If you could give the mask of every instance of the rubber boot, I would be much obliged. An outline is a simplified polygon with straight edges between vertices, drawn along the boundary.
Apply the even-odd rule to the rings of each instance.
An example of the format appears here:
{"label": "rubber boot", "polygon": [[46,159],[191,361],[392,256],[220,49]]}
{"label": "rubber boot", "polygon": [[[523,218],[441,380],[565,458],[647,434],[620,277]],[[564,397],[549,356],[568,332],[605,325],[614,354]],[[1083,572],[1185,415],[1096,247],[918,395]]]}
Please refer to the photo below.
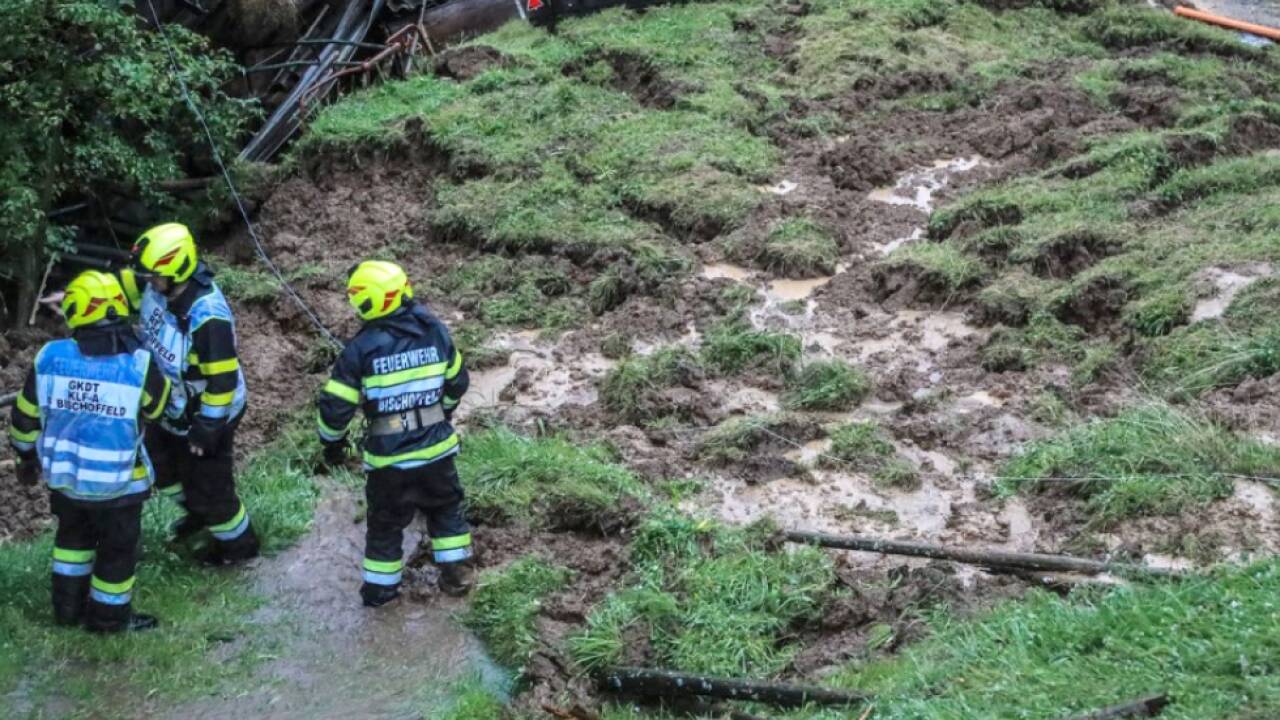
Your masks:
{"label": "rubber boot", "polygon": [[233,540],[227,541],[219,541],[215,539],[202,551],[196,554],[197,559],[204,564],[212,566],[232,565],[245,562],[260,556],[260,542],[251,523],[242,534]]}
{"label": "rubber boot", "polygon": [[134,613],[130,604],[116,606],[89,601],[85,627],[91,632],[100,633],[136,632],[149,630],[158,626],[159,622],[157,618],[151,615]]}
{"label": "rubber boot", "polygon": [[399,584],[393,585],[382,585],[365,582],[361,585],[360,593],[364,606],[373,608],[380,607],[396,599],[400,596]]}
{"label": "rubber boot", "polygon": [[469,561],[465,560],[457,562],[439,564],[439,572],[438,587],[444,593],[452,597],[461,597],[467,595],[473,587],[472,573]]}
{"label": "rubber boot", "polygon": [[90,584],[90,576],[71,576],[55,574],[52,577],[52,602],[55,623],[60,626],[77,626],[83,622]]}
{"label": "rubber boot", "polygon": [[172,542],[182,542],[195,535],[206,527],[203,521],[191,514],[187,514],[174,522],[171,526],[172,538]]}

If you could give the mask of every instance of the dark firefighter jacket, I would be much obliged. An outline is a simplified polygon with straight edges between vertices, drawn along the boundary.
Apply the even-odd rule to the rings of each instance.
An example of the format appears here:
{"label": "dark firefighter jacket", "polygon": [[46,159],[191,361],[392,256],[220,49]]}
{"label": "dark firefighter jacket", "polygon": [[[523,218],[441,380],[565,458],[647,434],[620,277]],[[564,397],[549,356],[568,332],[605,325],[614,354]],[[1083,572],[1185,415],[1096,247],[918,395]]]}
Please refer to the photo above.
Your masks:
{"label": "dark firefighter jacket", "polygon": [[362,446],[365,469],[418,467],[457,453],[460,441],[449,420],[468,386],[468,374],[444,324],[420,304],[410,302],[392,315],[367,322],[341,353],[319,400],[318,432],[325,443],[343,442],[357,407],[363,408],[369,426]]}

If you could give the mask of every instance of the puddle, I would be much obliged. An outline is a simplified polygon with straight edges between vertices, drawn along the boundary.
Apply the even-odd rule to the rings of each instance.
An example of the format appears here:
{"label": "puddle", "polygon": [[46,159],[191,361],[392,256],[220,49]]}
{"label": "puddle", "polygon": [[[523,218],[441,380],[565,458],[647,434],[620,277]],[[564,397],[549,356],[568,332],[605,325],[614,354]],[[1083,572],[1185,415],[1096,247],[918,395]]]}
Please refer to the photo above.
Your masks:
{"label": "puddle", "polygon": [[702,272],[703,277],[709,279],[719,279],[724,278],[742,282],[749,280],[754,274],[753,270],[740,266],[728,263],[712,263],[704,266]]}
{"label": "puddle", "polygon": [[868,194],[868,200],[894,205],[914,207],[924,213],[932,213],[935,194],[948,185],[953,175],[972,170],[985,163],[979,155],[968,158],[959,158],[947,160],[939,160],[929,167],[911,171],[899,178],[893,186],[875,189]]}
{"label": "puddle", "polygon": [[496,339],[494,346],[511,351],[510,360],[502,366],[471,373],[468,392],[458,412],[458,420],[464,420],[478,411],[504,406],[524,406],[546,410],[568,405],[591,405],[597,401],[597,383],[616,363],[597,353],[587,353],[567,359],[558,358],[554,347],[537,341],[534,333],[521,333]]}
{"label": "puddle", "polygon": [[[875,489],[869,477],[841,471],[813,470],[811,480],[784,478],[760,484],[749,484],[739,479],[723,479],[715,482],[719,496],[696,500],[696,509],[711,509],[721,520],[742,525],[770,516],[781,528],[838,533],[851,531],[850,508],[860,508],[862,512],[896,516],[894,528],[911,537],[936,537],[946,529],[947,518],[951,515],[951,503],[941,491],[927,479],[918,491],[882,493]],[[822,451],[806,446],[806,450],[796,450],[797,457]]]}
{"label": "puddle", "polygon": [[932,366],[927,356],[944,351],[952,342],[982,335],[984,331],[967,323],[962,313],[954,312],[931,312],[907,310],[896,313],[887,325],[887,331],[881,337],[861,339],[855,344],[859,361],[866,362],[875,355],[887,352],[905,356],[906,351],[925,351],[917,360],[917,369],[921,372],[928,372]]}
{"label": "puddle", "polygon": [[[810,279],[797,280],[783,279],[773,280],[768,284],[767,293],[771,299],[780,302],[792,302],[806,299],[817,289],[827,284],[833,279],[834,275]],[[844,272],[847,268],[842,265],[837,267],[837,274]]]}
{"label": "puddle", "polygon": [[1272,266],[1262,263],[1247,265],[1237,271],[1220,268],[1210,268],[1200,273],[1199,281],[1213,288],[1213,296],[1198,301],[1193,310],[1191,317],[1193,323],[1222,317],[1238,293],[1261,278],[1271,274]]}
{"label": "puddle", "polygon": [[[286,720],[322,717],[356,717],[419,718],[431,697],[447,696],[447,688],[464,676],[477,676],[501,688],[506,682],[503,672],[488,659],[479,640],[453,619],[463,603],[432,593],[424,603],[406,598],[376,611],[361,607],[359,595],[364,526],[354,521],[357,510],[354,492],[337,490],[318,505],[311,532],[295,547],[262,562],[254,571],[259,592],[271,600],[259,619],[269,623],[281,623],[290,630],[278,655],[255,672],[255,682],[229,696],[209,698],[168,710],[164,716],[176,719],[246,717]],[[405,536],[406,558],[416,547],[422,533],[415,525]]]}

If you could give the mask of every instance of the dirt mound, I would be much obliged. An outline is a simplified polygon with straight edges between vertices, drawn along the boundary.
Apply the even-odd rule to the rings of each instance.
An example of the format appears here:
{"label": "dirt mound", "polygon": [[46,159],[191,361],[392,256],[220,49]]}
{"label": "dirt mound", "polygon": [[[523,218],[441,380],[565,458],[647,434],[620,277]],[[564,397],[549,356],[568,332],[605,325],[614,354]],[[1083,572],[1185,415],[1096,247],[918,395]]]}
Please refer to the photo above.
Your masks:
{"label": "dirt mound", "polygon": [[855,137],[848,142],[838,145],[821,155],[821,166],[826,168],[836,187],[845,190],[866,192],[874,188],[890,184],[901,171],[900,161],[886,152],[882,144],[871,138]]}
{"label": "dirt mound", "polygon": [[433,69],[437,75],[465,82],[493,69],[508,67],[511,63],[511,59],[496,49],[485,45],[469,45],[463,47],[450,49],[440,54],[435,60]]}

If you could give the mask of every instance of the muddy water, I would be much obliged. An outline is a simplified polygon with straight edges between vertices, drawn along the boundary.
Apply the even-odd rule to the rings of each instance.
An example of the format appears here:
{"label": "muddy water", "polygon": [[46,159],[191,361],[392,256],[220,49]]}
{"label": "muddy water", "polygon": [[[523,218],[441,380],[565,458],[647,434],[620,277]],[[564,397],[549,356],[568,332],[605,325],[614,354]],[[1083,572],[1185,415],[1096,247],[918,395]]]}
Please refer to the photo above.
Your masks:
{"label": "muddy water", "polygon": [[597,383],[616,363],[598,354],[591,353],[561,358],[554,345],[537,339],[536,333],[523,332],[496,337],[493,347],[511,351],[510,357],[505,365],[472,373],[466,401],[459,409],[458,418],[463,421],[474,414],[503,407],[520,406],[548,411],[566,405],[592,405],[597,401]]}
{"label": "muddy water", "polygon": [[[340,717],[419,718],[430,704],[448,696],[448,686],[464,676],[479,676],[499,689],[507,683],[501,671],[487,658],[479,641],[454,619],[464,604],[431,591],[424,602],[405,598],[376,610],[362,608],[358,594],[364,525],[357,522],[356,494],[335,489],[317,508],[313,529],[296,547],[263,562],[253,572],[258,590],[270,600],[258,618],[267,628],[286,628],[278,655],[255,673],[255,682],[240,694],[213,698],[175,708],[163,716],[178,719],[247,717],[283,720]],[[413,529],[404,541],[408,558],[422,535]]]}
{"label": "muddy water", "polygon": [[[935,196],[950,184],[955,175],[971,171],[987,164],[983,157],[974,157],[939,160],[930,166],[911,171],[898,179],[894,185],[873,190],[867,196],[869,200],[891,205],[912,207],[926,216],[934,211]],[[926,229],[922,226],[916,228],[909,234],[878,246],[879,253],[886,255],[909,243],[923,239]]]}
{"label": "muddy water", "polygon": [[1211,268],[1200,273],[1197,279],[1200,284],[1208,287],[1209,295],[1197,302],[1193,310],[1191,320],[1195,322],[1214,319],[1221,317],[1239,293],[1253,283],[1271,274],[1273,267],[1264,263],[1254,263],[1244,267],[1235,269]]}

